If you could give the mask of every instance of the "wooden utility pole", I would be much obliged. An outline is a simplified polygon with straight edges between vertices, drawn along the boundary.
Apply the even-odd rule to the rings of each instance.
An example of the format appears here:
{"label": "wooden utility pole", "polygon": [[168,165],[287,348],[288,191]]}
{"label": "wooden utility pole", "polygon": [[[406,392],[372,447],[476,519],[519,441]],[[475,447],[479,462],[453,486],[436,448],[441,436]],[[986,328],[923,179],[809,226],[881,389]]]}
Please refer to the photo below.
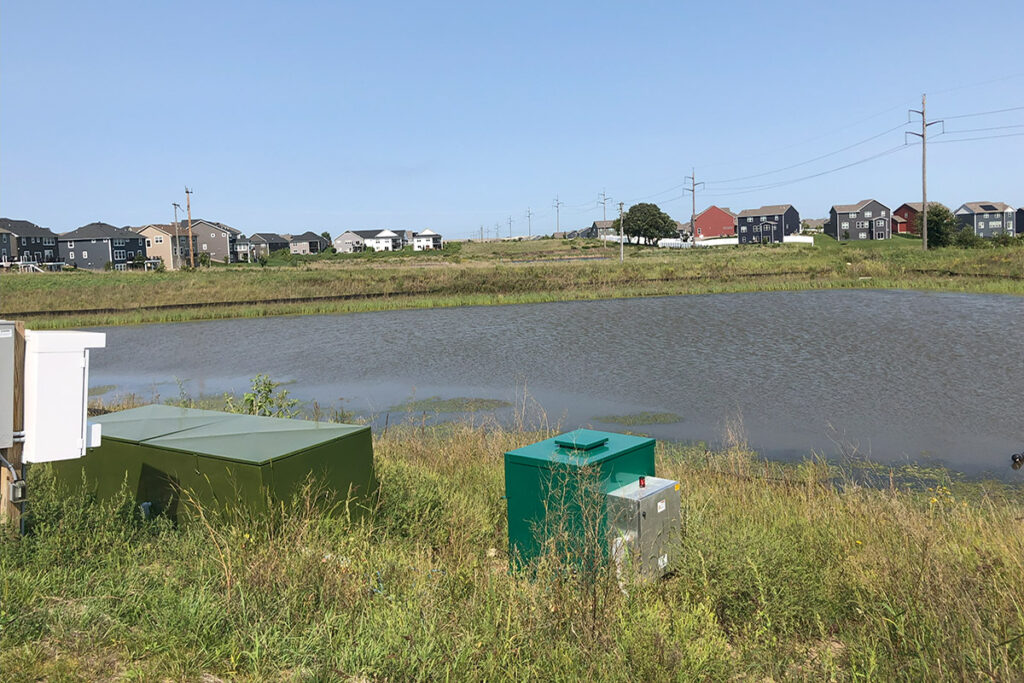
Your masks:
{"label": "wooden utility pole", "polygon": [[921,118],[921,132],[919,133],[908,131],[911,135],[920,136],[922,145],[922,208],[921,212],[922,228],[922,246],[923,250],[928,250],[927,231],[927,209],[928,211],[927,194],[926,158],[927,140],[927,128],[937,123],[942,123],[942,121],[927,121],[926,112],[926,94],[922,94],[922,110],[910,110],[911,112],[920,114]]}
{"label": "wooden utility pole", "polygon": [[193,245],[192,221],[190,207],[190,196],[193,192],[186,186],[185,191],[187,203],[189,237],[190,267],[194,269],[195,265],[195,259]]}
{"label": "wooden utility pole", "polygon": [[624,202],[619,202],[620,226],[620,264],[624,262],[624,223],[623,210]]}
{"label": "wooden utility pole", "polygon": [[176,254],[179,256],[176,263],[175,259],[176,253],[180,248],[180,242],[178,212],[181,208],[179,204],[175,203],[171,203],[174,209],[174,221],[173,228],[171,260],[172,270],[177,270],[180,265],[180,254]]}
{"label": "wooden utility pole", "polygon": [[685,179],[691,182],[691,188],[684,188],[684,195],[686,191],[691,192],[692,206],[690,227],[691,233],[691,242],[694,247],[695,245],[696,228],[695,223],[695,194],[698,186],[704,186],[703,182],[697,183],[695,179],[695,169],[691,167],[691,175]]}
{"label": "wooden utility pole", "polygon": [[[14,322],[14,357],[13,432],[18,433],[24,432],[24,386],[25,364],[25,328],[23,322]],[[21,517],[21,504],[11,502],[9,497],[13,480],[10,472],[6,467],[2,467],[0,473],[0,519],[7,520],[16,525],[20,525]],[[22,455],[23,443],[16,440],[12,447],[6,449],[5,458],[14,469],[19,478],[23,478],[23,470]]]}

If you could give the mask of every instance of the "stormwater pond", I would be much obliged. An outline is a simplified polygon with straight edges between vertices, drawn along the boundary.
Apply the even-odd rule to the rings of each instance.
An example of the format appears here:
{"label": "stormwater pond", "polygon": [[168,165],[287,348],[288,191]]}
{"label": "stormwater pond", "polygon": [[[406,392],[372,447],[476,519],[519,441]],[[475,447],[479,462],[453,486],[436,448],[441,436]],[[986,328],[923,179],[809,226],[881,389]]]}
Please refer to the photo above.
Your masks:
{"label": "stormwater pond", "polygon": [[968,474],[1024,481],[1024,472],[1010,469],[1010,455],[1024,450],[1024,297],[872,290],[730,294],[381,312],[344,315],[265,318],[107,328],[107,349],[92,354],[91,379],[95,395],[109,398],[130,392],[166,400],[184,391],[194,397],[247,391],[251,378],[260,372],[284,384],[294,397],[366,416],[379,425],[415,416],[440,420],[456,415],[511,420],[525,400],[531,420],[543,414],[550,425],[633,431],[665,439],[720,445],[727,430],[739,428],[752,448],[769,458],[798,459],[815,454],[830,459],[852,454],[885,463],[943,465]]}

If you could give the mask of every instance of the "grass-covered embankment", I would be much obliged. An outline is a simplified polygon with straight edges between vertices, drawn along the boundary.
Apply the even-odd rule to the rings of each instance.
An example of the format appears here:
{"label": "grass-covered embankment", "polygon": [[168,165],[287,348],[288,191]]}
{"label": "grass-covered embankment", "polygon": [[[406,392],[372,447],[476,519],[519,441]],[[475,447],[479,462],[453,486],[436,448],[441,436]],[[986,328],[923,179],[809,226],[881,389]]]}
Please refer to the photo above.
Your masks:
{"label": "grass-covered embankment", "polygon": [[814,247],[799,245],[749,246],[741,248],[705,248],[676,251],[630,248],[624,265],[612,259],[554,260],[570,252],[587,256],[615,256],[618,252],[599,245],[548,240],[525,243],[467,245],[456,253],[428,256],[292,258],[271,266],[242,265],[222,266],[191,272],[10,274],[0,278],[0,315],[23,319],[36,328],[306,314],[663,295],[866,287],[993,293],[1024,294],[1024,248],[1017,246],[976,249],[947,248],[923,253],[917,240],[898,238],[884,242],[840,245],[823,236]]}
{"label": "grass-covered embankment", "polygon": [[34,468],[29,537],[0,539],[0,671],[4,680],[200,679],[207,674],[232,680],[526,680],[851,679],[1019,679],[1024,669],[1024,506],[1014,490],[976,485],[922,486],[834,487],[822,465],[787,467],[762,463],[741,449],[709,455],[664,446],[658,452],[658,474],[681,480],[685,522],[677,571],[666,580],[621,591],[608,572],[582,576],[559,570],[557,556],[534,577],[507,572],[502,452],[546,435],[461,424],[393,427],[374,442],[382,490],[378,507],[360,523],[328,518],[298,503],[271,520],[209,518],[175,527],[163,520],[140,522],[131,505],[103,505],[52,490],[41,466]]}

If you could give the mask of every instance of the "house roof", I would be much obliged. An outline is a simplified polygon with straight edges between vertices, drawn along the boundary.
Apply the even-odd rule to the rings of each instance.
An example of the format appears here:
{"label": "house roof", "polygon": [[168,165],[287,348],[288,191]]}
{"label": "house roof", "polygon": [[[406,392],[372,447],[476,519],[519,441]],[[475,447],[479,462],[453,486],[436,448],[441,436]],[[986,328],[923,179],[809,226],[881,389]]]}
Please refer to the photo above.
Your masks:
{"label": "house roof", "polygon": [[[898,210],[904,206],[906,206],[910,208],[916,212],[920,212],[923,206],[922,202],[906,202],[900,206],[897,210]],[[942,203],[938,202],[929,202],[929,206],[933,208],[941,207],[946,208]]]}
{"label": "house roof", "polygon": [[[182,237],[188,237],[189,232],[187,225],[183,225],[179,223],[176,230],[174,225],[168,224],[148,224],[137,228],[129,227],[128,229],[134,232],[140,233],[147,228],[152,228],[160,231],[168,235],[176,235]],[[193,233],[195,227],[193,225]],[[192,238],[195,239],[195,234]]]}
{"label": "house roof", "polygon": [[876,200],[870,199],[865,199],[855,204],[845,205],[833,205],[832,209],[839,213],[859,212],[866,204]]}
{"label": "house roof", "polygon": [[112,225],[100,222],[94,222],[81,227],[77,229],[60,235],[60,240],[97,239],[142,239],[141,235],[127,228],[118,228]]}
{"label": "house roof", "polygon": [[701,216],[712,209],[716,209],[724,212],[735,218],[737,215],[728,208],[723,207],[719,207],[715,205],[711,205],[696,215],[697,219]]}
{"label": "house roof", "polygon": [[762,215],[776,215],[783,214],[793,206],[786,203],[786,205],[769,205],[763,206],[757,209],[748,209],[741,211],[738,215],[738,217],[750,217]]}
{"label": "house roof", "polygon": [[964,209],[972,213],[1001,213],[1009,211],[1013,211],[1013,208],[1007,204],[1002,202],[989,202],[984,201],[980,202],[970,202],[964,203],[958,211],[959,212]]}
{"label": "house roof", "polygon": [[[242,233],[238,230],[225,224],[204,219],[193,218],[192,222],[194,230],[197,223],[203,223],[223,230],[231,234],[236,236]],[[187,219],[182,223],[187,226]]]}
{"label": "house roof", "polygon": [[418,237],[427,237],[438,236],[440,234],[428,228],[421,232],[416,235]]}
{"label": "house roof", "polygon": [[249,237],[250,241],[261,241],[267,243],[273,242],[284,243],[288,241],[283,237],[275,233],[255,233]]}
{"label": "house roof", "polygon": [[892,217],[892,221],[895,223],[903,223],[908,222],[903,218],[895,214]]}
{"label": "house roof", "polygon": [[612,228],[614,224],[614,220],[602,220],[598,221],[594,221],[592,226],[593,228],[602,229]]}
{"label": "house roof", "polygon": [[290,238],[290,242],[310,242],[314,241],[321,242],[325,241],[323,237],[311,231],[307,231],[299,235],[293,236]]}
{"label": "house roof", "polygon": [[0,218],[0,227],[19,237],[56,237],[56,233],[49,229],[24,220]]}
{"label": "house roof", "polygon": [[805,223],[808,227],[815,228],[823,227],[828,221],[828,219],[803,219],[802,223]]}

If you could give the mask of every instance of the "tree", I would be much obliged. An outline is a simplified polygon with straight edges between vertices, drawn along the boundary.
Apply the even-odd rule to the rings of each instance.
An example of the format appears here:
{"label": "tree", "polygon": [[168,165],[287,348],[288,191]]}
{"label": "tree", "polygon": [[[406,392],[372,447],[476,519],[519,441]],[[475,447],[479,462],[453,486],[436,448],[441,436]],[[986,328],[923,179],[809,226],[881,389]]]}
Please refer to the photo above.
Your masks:
{"label": "tree", "polygon": [[[624,232],[628,237],[642,239],[648,244],[656,244],[659,239],[678,236],[676,222],[653,203],[639,203],[632,206],[626,213],[623,218],[625,222]],[[618,218],[613,223],[613,229],[617,235],[620,228]]]}
{"label": "tree", "polygon": [[[942,205],[930,203],[927,209],[928,227],[928,247],[932,248],[949,246],[959,229],[956,218],[948,208]],[[916,217],[915,226],[918,234],[921,234],[923,212]]]}

